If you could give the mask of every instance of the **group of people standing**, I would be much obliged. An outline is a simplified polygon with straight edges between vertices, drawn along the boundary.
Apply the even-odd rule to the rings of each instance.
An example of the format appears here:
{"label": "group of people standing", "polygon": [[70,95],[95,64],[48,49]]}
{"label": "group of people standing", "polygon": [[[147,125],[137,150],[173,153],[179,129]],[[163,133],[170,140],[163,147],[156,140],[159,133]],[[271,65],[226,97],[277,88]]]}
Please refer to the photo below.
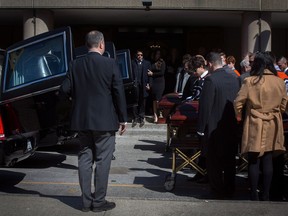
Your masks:
{"label": "group of people standing", "polygon": [[[262,52],[250,53],[241,63],[241,73],[235,69],[235,58],[231,56],[226,57],[225,53],[211,52],[206,56],[184,54],[181,65],[175,77],[176,82],[175,91],[185,100],[199,100],[199,111],[197,131],[201,145],[201,162],[207,170],[211,193],[218,197],[232,197],[235,190],[236,156],[239,152],[240,143],[240,154],[248,159],[248,170],[250,185],[251,200],[269,200],[272,181],[277,185],[283,185],[283,175],[279,174],[283,169],[283,155],[285,151],[284,134],[282,116],[287,106],[287,93],[285,85],[288,77],[284,74],[286,59],[282,57],[277,64],[276,59],[272,52]],[[155,122],[157,122],[157,104],[161,99],[164,89],[165,62],[158,54],[150,66],[145,59],[147,67],[143,67],[142,73],[146,75],[145,82],[141,87],[144,91],[151,90],[153,95],[153,109]],[[133,63],[133,71],[139,70],[139,57]],[[278,187],[277,191],[272,192],[279,198],[281,189]],[[282,158],[282,163],[277,163],[278,167],[274,167],[278,157]],[[259,180],[262,176],[261,192],[259,197]],[[143,57],[143,51],[137,51],[137,57],[139,53]],[[279,177],[274,179],[274,175]],[[273,175],[273,166],[275,171]]]}
{"label": "group of people standing", "polygon": [[[283,79],[279,78],[275,65],[275,60],[270,52],[256,52],[249,60],[249,67],[244,78],[237,74],[235,69],[228,67],[236,63],[231,57],[226,67],[225,58],[220,53],[212,52],[204,57],[199,55],[193,56],[186,55],[183,59],[183,67],[178,75],[175,90],[183,93],[183,99],[199,100],[199,113],[197,129],[200,138],[207,169],[208,177],[211,190],[217,197],[232,197],[235,190],[235,181],[236,155],[238,151],[238,139],[239,127],[243,125],[242,135],[241,154],[246,154],[248,159],[248,170],[252,200],[268,200],[273,173],[273,158],[282,156],[285,151],[282,115],[287,109],[287,93]],[[100,212],[115,208],[116,204],[106,200],[106,196],[109,172],[115,146],[115,134],[118,130],[121,136],[126,130],[128,118],[123,83],[119,69],[115,60],[102,56],[105,50],[105,43],[103,34],[98,31],[90,31],[86,37],[86,45],[89,51],[87,56],[71,61],[67,75],[59,91],[72,99],[71,128],[79,133],[80,148],[78,156],[79,168],[79,179],[82,195],[82,211],[89,211]],[[161,99],[165,86],[164,78],[166,65],[159,52],[156,52],[152,62],[143,59],[143,52],[138,50],[132,64],[139,95],[138,105],[133,110],[134,117],[132,122],[144,125],[145,107],[145,100],[150,90],[153,100],[154,122],[157,122],[157,103]],[[262,163],[263,188],[259,197],[258,188],[258,182],[260,174],[260,163]],[[94,190],[91,192],[91,182],[94,168]],[[185,77],[186,71],[190,76]]]}
{"label": "group of people standing", "polygon": [[[232,57],[232,67],[227,65],[227,61],[226,56],[221,53],[211,52],[206,56],[206,60],[209,73],[204,80],[199,98],[199,107],[197,131],[201,141],[202,158],[205,157],[208,178],[211,191],[213,195],[220,198],[233,196],[235,189],[236,157],[239,151],[239,133],[241,134],[240,145],[240,153],[242,157],[246,157],[248,161],[248,174],[250,186],[250,194],[251,200],[269,200],[271,196],[270,191],[273,193],[273,199],[281,200],[283,195],[284,180],[283,171],[284,167],[283,156],[286,150],[285,147],[282,115],[287,109],[287,93],[285,85],[286,78],[280,77],[281,72],[277,71],[274,57],[271,52],[257,52],[253,54],[253,60],[250,56],[250,70],[242,75],[236,72],[234,67],[235,61]],[[199,70],[204,66],[192,64],[192,69],[194,72]],[[258,182],[262,182],[261,189]]]}

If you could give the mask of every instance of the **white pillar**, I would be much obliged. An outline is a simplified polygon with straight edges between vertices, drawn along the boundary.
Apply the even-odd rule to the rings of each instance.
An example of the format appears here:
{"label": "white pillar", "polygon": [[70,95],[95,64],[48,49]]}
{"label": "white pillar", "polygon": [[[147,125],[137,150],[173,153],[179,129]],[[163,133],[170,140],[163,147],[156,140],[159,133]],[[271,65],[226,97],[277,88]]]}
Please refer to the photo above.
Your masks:
{"label": "white pillar", "polygon": [[46,32],[53,29],[54,25],[54,19],[53,14],[54,13],[49,10],[43,10],[36,9],[32,10],[28,10],[24,12],[23,19],[23,38],[26,39],[33,36]]}
{"label": "white pillar", "polygon": [[271,13],[269,12],[244,12],[242,18],[242,56],[244,56],[247,52],[251,52],[253,53],[257,51],[271,51]]}
{"label": "white pillar", "polygon": [[271,24],[271,13],[269,12],[262,12],[261,15],[261,28],[260,43],[261,51],[271,51],[271,47],[272,47],[271,43],[272,39]]}

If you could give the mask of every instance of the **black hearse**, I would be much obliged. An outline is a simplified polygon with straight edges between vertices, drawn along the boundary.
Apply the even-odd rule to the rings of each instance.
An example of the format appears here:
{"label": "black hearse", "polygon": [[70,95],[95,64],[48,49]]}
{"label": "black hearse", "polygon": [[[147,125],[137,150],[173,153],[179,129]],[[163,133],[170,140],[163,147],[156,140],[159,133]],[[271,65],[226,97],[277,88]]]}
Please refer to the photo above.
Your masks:
{"label": "black hearse", "polygon": [[[26,158],[33,154],[38,146],[45,146],[58,144],[68,139],[75,138],[77,134],[69,130],[69,125],[70,103],[69,99],[65,100],[59,98],[58,90],[67,72],[69,63],[74,58],[80,57],[88,51],[84,49],[74,49],[70,27],[66,27],[35,36],[13,45],[5,50],[0,52],[0,69],[1,80],[0,103],[0,166],[12,166],[17,162]],[[123,50],[116,52],[113,43],[107,43],[105,55],[111,58],[117,58],[123,78],[128,106],[134,105],[134,89],[133,78],[131,70],[131,62],[129,50]],[[1,62],[3,58],[3,65]]]}

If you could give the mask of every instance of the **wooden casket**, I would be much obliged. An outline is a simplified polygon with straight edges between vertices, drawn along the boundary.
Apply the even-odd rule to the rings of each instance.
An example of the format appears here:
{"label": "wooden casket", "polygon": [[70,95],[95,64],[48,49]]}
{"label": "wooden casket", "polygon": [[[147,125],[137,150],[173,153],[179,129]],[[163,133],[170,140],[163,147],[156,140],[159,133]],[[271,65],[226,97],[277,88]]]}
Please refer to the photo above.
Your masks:
{"label": "wooden casket", "polygon": [[198,101],[185,101],[180,104],[176,107],[174,112],[170,115],[169,119],[167,119],[167,125],[169,140],[169,145],[183,145],[181,146],[190,145],[188,146],[194,145],[198,145],[197,129],[198,109]]}
{"label": "wooden casket", "polygon": [[[195,143],[197,139],[197,131],[198,109],[198,101],[188,101],[184,102],[179,102],[178,105],[175,102],[173,105],[175,106],[173,112],[170,111],[170,113],[166,120],[167,126],[167,144],[172,146],[176,142],[181,145],[185,145],[185,143]],[[285,113],[283,116],[283,123],[286,146],[287,148],[288,139],[288,115]],[[169,109],[168,102],[165,111]]]}

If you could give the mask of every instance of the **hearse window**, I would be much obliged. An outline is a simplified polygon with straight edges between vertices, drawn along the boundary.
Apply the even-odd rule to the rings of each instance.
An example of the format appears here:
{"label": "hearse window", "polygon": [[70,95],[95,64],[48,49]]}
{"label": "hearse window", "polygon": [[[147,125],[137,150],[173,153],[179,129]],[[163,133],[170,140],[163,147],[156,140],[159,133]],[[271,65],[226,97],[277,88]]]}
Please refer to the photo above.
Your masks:
{"label": "hearse window", "polygon": [[6,67],[6,76],[5,89],[6,91],[12,89],[17,88],[21,86],[37,82],[40,80],[46,79],[59,74],[66,73],[66,65],[67,65],[65,61],[63,36],[62,35],[47,39],[42,41],[31,44],[15,50],[10,51],[8,54],[8,63]]}
{"label": "hearse window", "polygon": [[3,56],[1,52],[0,54],[0,76],[1,78],[3,64],[4,56],[4,54]]}
{"label": "hearse window", "polygon": [[124,82],[129,80],[130,79],[131,79],[130,75],[131,71],[131,62],[130,58],[129,53],[128,51],[123,51],[121,50],[116,53],[117,57],[116,59],[119,66],[120,71],[122,76],[122,78]]}

